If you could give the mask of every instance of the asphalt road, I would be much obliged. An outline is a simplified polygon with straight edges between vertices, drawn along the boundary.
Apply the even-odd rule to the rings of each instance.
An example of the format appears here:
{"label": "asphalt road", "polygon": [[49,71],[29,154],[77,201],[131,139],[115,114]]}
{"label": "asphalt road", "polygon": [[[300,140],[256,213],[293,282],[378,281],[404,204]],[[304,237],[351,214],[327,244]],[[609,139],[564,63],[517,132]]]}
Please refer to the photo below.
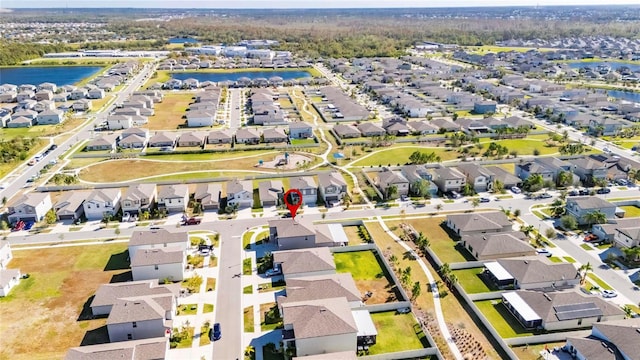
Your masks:
{"label": "asphalt road", "polygon": [[233,88],[229,88],[229,110],[229,126],[232,132],[241,127],[241,112],[244,111],[244,104],[241,103],[241,89]]}
{"label": "asphalt road", "polygon": [[103,122],[114,108],[116,104],[124,101],[146,81],[147,76],[153,72],[154,66],[148,63],[122,90],[117,93],[114,101],[107,107],[96,113],[89,115],[93,120],[86,123],[85,126],[77,130],[76,135],[69,137],[66,141],[59,143],[57,149],[52,151],[40,161],[33,166],[29,166],[25,164],[20,165],[15,171],[7,176],[3,182],[7,182],[7,187],[0,191],[0,199],[5,196],[9,199],[20,191],[25,185],[28,179],[35,175],[39,175],[42,168],[52,160],[57,159],[73,146],[78,143],[90,138],[92,136],[94,125]]}

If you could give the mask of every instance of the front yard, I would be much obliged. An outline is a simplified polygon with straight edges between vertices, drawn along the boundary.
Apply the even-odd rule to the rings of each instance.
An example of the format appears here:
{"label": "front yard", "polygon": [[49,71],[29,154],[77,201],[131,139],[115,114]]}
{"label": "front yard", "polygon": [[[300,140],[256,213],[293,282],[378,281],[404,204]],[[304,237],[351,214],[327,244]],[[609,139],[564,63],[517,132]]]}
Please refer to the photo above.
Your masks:
{"label": "front yard", "polygon": [[10,268],[19,268],[23,274],[29,273],[30,278],[21,280],[19,285],[12,290],[9,296],[0,299],[0,359],[42,359],[63,358],[68,348],[106,341],[106,319],[90,320],[89,300],[101,284],[117,281],[130,281],[127,258],[127,244],[118,244],[78,246],[32,250],[13,250],[13,259],[10,264]]}
{"label": "front yard", "polygon": [[378,332],[375,345],[370,346],[369,351],[370,355],[409,350],[424,348],[430,346],[424,334],[412,313],[406,314],[398,314],[393,311],[370,314]]}
{"label": "front yard", "polygon": [[336,271],[340,273],[351,273],[354,280],[359,291],[363,294],[369,291],[374,294],[367,301],[368,304],[373,304],[397,301],[400,297],[389,275],[381,263],[379,258],[375,255],[373,251],[359,251],[355,252],[335,253],[334,258],[336,265]]}

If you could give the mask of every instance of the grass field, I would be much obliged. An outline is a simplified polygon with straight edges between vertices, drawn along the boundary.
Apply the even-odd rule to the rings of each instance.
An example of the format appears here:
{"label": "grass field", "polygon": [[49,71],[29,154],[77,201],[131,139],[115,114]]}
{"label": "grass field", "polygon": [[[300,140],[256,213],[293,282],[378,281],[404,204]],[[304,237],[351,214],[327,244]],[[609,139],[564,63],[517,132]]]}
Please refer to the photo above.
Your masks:
{"label": "grass field", "polygon": [[0,299],[0,342],[0,359],[44,359],[63,358],[68,348],[106,340],[106,319],[91,320],[87,302],[100,285],[116,279],[127,281],[128,270],[126,244],[108,244],[104,245],[78,246],[32,250],[13,250],[14,257],[10,264],[10,268],[19,268],[23,274],[28,273],[30,277],[21,281],[8,296]]}
{"label": "grass field", "polygon": [[245,308],[243,312],[244,332],[253,332],[254,330],[254,319],[253,306],[250,306]]}
{"label": "grass field", "polygon": [[181,117],[186,114],[185,112],[192,100],[193,94],[191,93],[171,93],[166,94],[162,102],[155,105],[154,112],[155,115],[149,117],[148,127],[150,131],[157,130],[173,130],[177,129],[179,125],[184,124],[186,120]]}
{"label": "grass field", "polygon": [[504,47],[500,46],[482,45],[484,46],[472,47],[466,47],[469,51],[482,54],[491,52],[495,53],[502,52],[508,52],[512,51],[519,52],[526,52],[530,50],[536,50],[542,52],[554,51],[556,49],[548,48],[541,48],[519,47]]}
{"label": "grass field", "polygon": [[366,303],[384,303],[397,298],[393,284],[388,273],[383,268],[380,261],[372,251],[358,251],[356,252],[334,253],[334,259],[336,266],[336,271],[340,273],[350,273],[355,281],[358,289],[362,293],[369,291],[373,292],[373,296]]}
{"label": "grass field", "polygon": [[379,150],[369,157],[359,160],[353,163],[352,166],[371,166],[404,164],[409,161],[409,157],[413,152],[418,151],[426,152],[428,153],[433,152],[440,156],[441,160],[444,161],[457,159],[460,154],[456,150],[441,148],[428,148],[417,146],[410,146],[406,147],[391,147],[387,149]]}
{"label": "grass field", "polygon": [[639,217],[640,215],[640,208],[635,206],[621,206],[621,207],[625,212],[625,217],[629,218],[632,217]]}
{"label": "grass field", "polygon": [[370,314],[372,319],[378,332],[375,345],[371,346],[369,351],[370,355],[424,348],[429,346],[428,342],[419,325],[412,314],[398,314],[392,311],[390,312],[382,312]]}
{"label": "grass field", "polygon": [[458,281],[467,293],[472,294],[494,291],[483,281],[481,277],[482,271],[483,273],[483,268],[471,268],[473,269],[456,270],[452,272],[458,277]]}
{"label": "grass field", "polygon": [[501,337],[506,338],[534,335],[532,334],[534,333],[524,328],[502,303],[502,300],[488,300],[486,301],[478,301],[474,303],[481,311],[500,335]]}
{"label": "grass field", "polygon": [[[462,253],[456,248],[457,242],[453,241],[449,235],[441,224],[445,219],[444,217],[433,217],[431,218],[405,220],[404,222],[414,227],[415,230],[419,232],[423,232],[430,242],[430,247],[442,262],[447,263],[463,262],[471,260],[471,258],[465,258],[466,251]],[[389,221],[387,223],[389,227],[398,226],[401,221]]]}

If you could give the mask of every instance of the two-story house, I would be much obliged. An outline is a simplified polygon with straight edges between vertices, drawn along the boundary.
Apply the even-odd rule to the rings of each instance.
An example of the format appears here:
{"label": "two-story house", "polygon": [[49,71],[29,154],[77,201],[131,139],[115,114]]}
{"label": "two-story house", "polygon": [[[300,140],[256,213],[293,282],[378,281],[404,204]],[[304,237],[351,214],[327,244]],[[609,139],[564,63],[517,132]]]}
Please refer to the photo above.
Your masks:
{"label": "two-story house", "polygon": [[467,182],[472,185],[475,191],[479,192],[489,191],[493,189],[494,174],[490,171],[482,166],[476,164],[470,163],[464,163],[457,166],[456,168],[467,177]]}
{"label": "two-story house", "polygon": [[120,204],[121,192],[119,188],[112,188],[108,189],[95,189],[88,195],[83,204],[83,207],[85,215],[88,220],[101,220],[106,216],[114,216],[120,208]]}
{"label": "two-story house", "polygon": [[319,192],[326,206],[336,203],[339,203],[347,193],[347,185],[345,180],[341,173],[336,171],[325,173],[318,174]]}
{"label": "two-story house", "polygon": [[607,178],[608,167],[603,163],[589,157],[580,157],[582,158],[571,159],[567,161],[574,165],[574,172],[580,179],[585,186],[590,186],[594,184],[596,180],[601,180]]}
{"label": "two-story house", "polygon": [[437,185],[439,190],[444,193],[451,191],[461,191],[466,184],[466,176],[455,168],[441,166],[433,170],[435,175],[433,182]]}
{"label": "two-story house", "polygon": [[164,337],[171,332],[171,328],[173,315],[172,311],[175,306],[175,299],[170,296],[155,297],[153,296],[143,296],[145,297],[121,299],[116,300],[107,319],[107,329],[110,341],[114,342]]}
{"label": "two-story house", "polygon": [[313,129],[310,125],[305,122],[300,121],[298,122],[289,122],[289,139],[304,139],[313,137]]}
{"label": "two-story house", "polygon": [[173,185],[160,186],[158,189],[157,200],[158,207],[165,210],[170,213],[173,212],[185,212],[189,198],[189,190],[187,185],[183,184],[175,184]]}
{"label": "two-story house", "polygon": [[281,204],[283,200],[284,188],[282,182],[278,180],[264,180],[259,183],[258,190],[260,202],[262,207],[273,207],[277,206]]}
{"label": "two-story house", "polygon": [[130,185],[125,194],[121,200],[121,205],[123,213],[128,213],[132,215],[144,212],[150,212],[153,208],[157,195],[156,184],[133,184],[135,185]]}
{"label": "two-story house", "polygon": [[22,195],[8,206],[8,221],[12,224],[21,220],[27,222],[37,222],[43,220],[46,213],[53,208],[50,195],[46,193],[33,192]]}
{"label": "two-story house", "polygon": [[535,161],[516,164],[515,169],[515,173],[520,179],[524,180],[531,176],[537,174],[541,175],[544,181],[555,182],[558,174],[563,171],[573,174],[573,170],[574,166],[569,162],[552,157],[539,157],[534,160]]}
{"label": "two-story house", "polygon": [[303,197],[302,204],[309,206],[317,203],[318,197],[317,190],[318,192],[318,187],[315,180],[312,176],[298,176],[290,178],[290,189],[297,189],[301,192]]}
{"label": "two-story house", "polygon": [[615,229],[615,234],[613,239],[615,247],[626,248],[631,248],[635,247],[640,246],[640,226],[636,227],[620,228]]}
{"label": "two-story house", "polygon": [[605,200],[595,196],[589,196],[585,197],[572,197],[567,199],[566,208],[566,213],[575,217],[579,224],[586,224],[590,223],[587,214],[598,211],[605,213],[606,219],[614,219],[616,216],[616,205],[612,204]]}
{"label": "two-story house", "polygon": [[[384,171],[377,173],[377,184],[380,190],[384,195],[388,199],[394,199],[400,196],[408,195],[409,191],[409,181],[403,176],[401,172],[385,169]],[[395,191],[389,190],[393,187],[395,187]]]}
{"label": "two-story house", "polygon": [[236,206],[241,209],[244,208],[248,208],[253,206],[253,186],[252,181],[248,180],[242,180],[234,179],[226,183],[227,205],[230,206]]}
{"label": "two-story house", "polygon": [[194,200],[200,203],[202,210],[219,210],[222,190],[221,184],[217,183],[201,183],[197,185],[194,195]]}

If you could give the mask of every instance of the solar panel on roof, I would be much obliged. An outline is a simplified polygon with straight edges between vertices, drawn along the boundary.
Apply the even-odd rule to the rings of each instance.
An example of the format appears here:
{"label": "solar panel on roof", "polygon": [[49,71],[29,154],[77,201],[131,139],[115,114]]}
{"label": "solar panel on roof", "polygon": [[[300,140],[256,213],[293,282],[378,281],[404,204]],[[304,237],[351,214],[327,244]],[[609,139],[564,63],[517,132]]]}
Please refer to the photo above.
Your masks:
{"label": "solar panel on roof", "polygon": [[571,311],[561,312],[556,312],[556,316],[560,321],[584,318],[595,317],[603,315],[602,310],[598,308],[594,309],[587,309]]}
{"label": "solar panel on roof", "polygon": [[583,303],[571,304],[554,306],[554,309],[557,313],[564,312],[580,310],[593,309],[598,309],[598,307],[595,303],[591,302],[585,302],[587,303]]}

